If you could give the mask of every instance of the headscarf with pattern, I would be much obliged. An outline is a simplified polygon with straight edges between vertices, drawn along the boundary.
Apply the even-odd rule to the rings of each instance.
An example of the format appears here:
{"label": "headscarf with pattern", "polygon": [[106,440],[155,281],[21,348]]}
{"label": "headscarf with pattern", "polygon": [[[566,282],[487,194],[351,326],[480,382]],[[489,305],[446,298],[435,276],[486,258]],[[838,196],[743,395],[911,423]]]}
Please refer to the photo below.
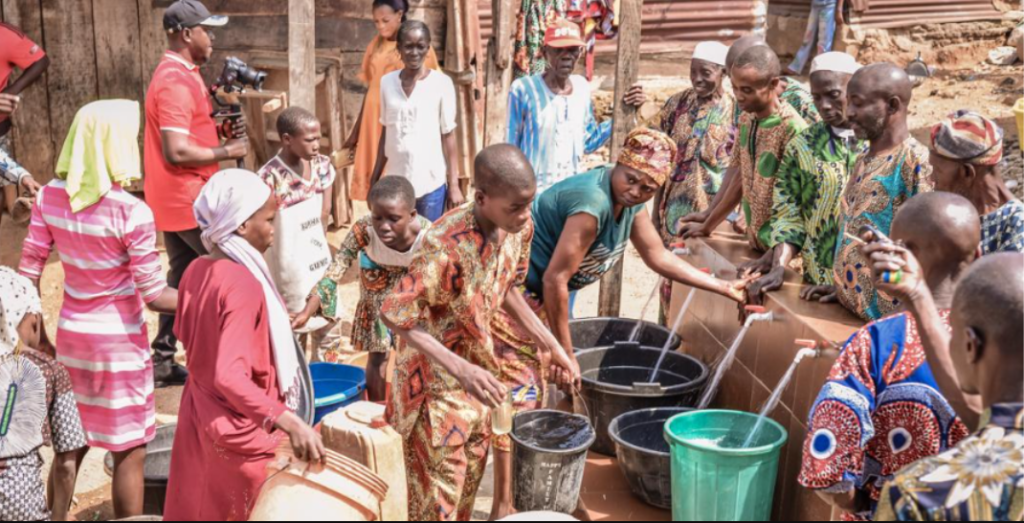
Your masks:
{"label": "headscarf with pattern", "polygon": [[1003,130],[994,122],[973,111],[960,110],[951,114],[933,128],[931,138],[932,149],[943,157],[969,164],[990,166],[997,165],[1003,158]]}
{"label": "headscarf with pattern", "polygon": [[653,178],[659,186],[663,186],[672,174],[675,168],[675,159],[677,152],[677,146],[669,136],[657,130],[642,127],[634,130],[628,135],[618,158],[618,163],[635,169]]}

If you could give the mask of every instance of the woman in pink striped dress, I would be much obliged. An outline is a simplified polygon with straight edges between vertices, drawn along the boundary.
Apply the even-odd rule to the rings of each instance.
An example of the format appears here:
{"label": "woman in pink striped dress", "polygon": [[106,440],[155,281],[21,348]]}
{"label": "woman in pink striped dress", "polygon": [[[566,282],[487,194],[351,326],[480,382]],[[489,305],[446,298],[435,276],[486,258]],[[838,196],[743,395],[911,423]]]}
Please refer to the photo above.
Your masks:
{"label": "woman in pink striped dress", "polygon": [[[100,101],[81,108],[68,135],[57,168],[57,179],[42,189],[37,198],[28,235],[23,247],[20,272],[38,282],[52,249],[56,249],[65,270],[65,292],[57,336],[57,358],[70,372],[89,446],[113,451],[115,460],[113,499],[117,518],[141,515],[143,504],[145,446],[155,435],[155,407],[152,363],[143,307],[173,315],[177,305],[177,292],[166,285],[156,246],[156,233],[151,209],[120,187],[141,175],[138,142],[140,113],[137,101]],[[84,448],[77,457],[79,466],[90,448]]]}

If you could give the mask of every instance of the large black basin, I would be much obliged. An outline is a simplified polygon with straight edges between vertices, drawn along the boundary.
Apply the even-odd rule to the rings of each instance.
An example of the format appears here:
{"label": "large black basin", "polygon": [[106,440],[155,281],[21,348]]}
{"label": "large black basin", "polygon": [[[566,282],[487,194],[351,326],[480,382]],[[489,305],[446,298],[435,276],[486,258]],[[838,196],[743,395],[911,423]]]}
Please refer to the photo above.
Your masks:
{"label": "large black basin", "polygon": [[614,419],[627,412],[662,407],[694,407],[708,379],[708,368],[699,360],[677,352],[669,352],[653,384],[646,384],[662,352],[660,348],[641,347],[636,344],[619,344],[615,346],[581,351],[577,355],[582,375],[581,397],[575,400],[575,412],[589,416],[597,434],[597,439],[591,450],[609,456],[615,456],[615,444],[609,434],[608,427]]}
{"label": "large black basin", "polygon": [[677,351],[681,344],[680,338],[673,335],[669,329],[653,323],[623,318],[589,318],[569,321],[574,348],[579,351],[603,347],[611,347],[620,342],[629,342],[632,335],[638,323],[642,323],[638,342],[641,346],[661,348],[673,337],[673,341],[670,350]]}

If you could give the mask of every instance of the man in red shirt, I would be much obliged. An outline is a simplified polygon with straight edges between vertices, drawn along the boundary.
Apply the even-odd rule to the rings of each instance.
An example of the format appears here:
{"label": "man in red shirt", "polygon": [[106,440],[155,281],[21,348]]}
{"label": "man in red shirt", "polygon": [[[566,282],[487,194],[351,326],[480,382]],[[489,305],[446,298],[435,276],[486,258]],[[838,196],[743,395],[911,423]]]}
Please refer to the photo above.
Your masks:
{"label": "man in red shirt", "polygon": [[[5,23],[0,23],[0,187],[20,185],[33,197],[40,186],[26,170],[16,163],[11,155],[11,131],[13,124],[11,116],[17,109],[20,102],[20,94],[38,80],[49,66],[50,61],[43,50],[23,33],[18,27]],[[22,73],[14,82],[8,83],[15,68],[21,69]]]}
{"label": "man in red shirt", "polygon": [[[164,14],[164,28],[168,36],[169,47],[153,76],[146,98],[145,157],[145,190],[147,202],[153,211],[157,229],[162,232],[169,260],[168,285],[176,289],[188,265],[206,253],[193,212],[193,204],[205,184],[219,169],[219,162],[244,158],[249,150],[243,120],[232,131],[232,135],[222,146],[214,119],[210,94],[198,70],[212,57],[214,36],[210,28],[224,26],[228,20],[226,16],[213,16],[199,0],[177,0]],[[188,375],[186,370],[174,362],[177,340],[173,331],[175,317],[165,315],[160,317],[159,332],[153,344],[156,387],[183,385]]]}

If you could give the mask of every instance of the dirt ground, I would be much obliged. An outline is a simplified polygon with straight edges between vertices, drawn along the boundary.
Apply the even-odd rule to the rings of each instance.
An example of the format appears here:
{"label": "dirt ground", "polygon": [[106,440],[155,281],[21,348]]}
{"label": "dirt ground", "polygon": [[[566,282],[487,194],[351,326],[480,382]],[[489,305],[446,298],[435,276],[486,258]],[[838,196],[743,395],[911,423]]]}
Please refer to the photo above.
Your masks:
{"label": "dirt ground", "polygon": [[[931,125],[943,116],[956,109],[973,108],[998,120],[1007,132],[1009,166],[1006,176],[1019,198],[1024,190],[1024,159],[1016,146],[1017,134],[1012,108],[1014,101],[1022,96],[1024,67],[1018,66],[998,68],[986,65],[966,65],[961,68],[943,70],[916,89],[911,118],[915,136],[924,141]],[[78,481],[76,500],[72,513],[77,521],[97,521],[111,519],[110,480],[104,469],[100,452],[94,451],[87,460]],[[641,83],[645,85],[650,100],[642,114],[645,119],[653,116],[669,97],[688,86],[686,60],[669,55],[645,60],[641,67]],[[631,248],[627,252],[623,296],[623,316],[638,318],[657,283],[657,277],[642,264],[635,249]],[[48,330],[54,334],[62,297],[63,271],[56,258],[52,258],[44,274],[42,285]],[[0,225],[0,263],[16,267],[24,231],[5,218]],[[607,59],[599,63],[594,85],[599,89],[594,98],[600,115],[610,116],[612,66]],[[181,389],[166,389],[157,392],[158,423],[163,424],[176,422]],[[575,314],[579,317],[597,316],[598,291],[596,286],[579,294]],[[479,497],[477,517],[484,518],[489,511],[491,487],[489,474]],[[342,300],[353,303],[358,300],[358,289],[354,283],[342,289]],[[658,310],[656,303],[646,311],[645,319],[657,321]],[[607,160],[606,151],[589,158],[594,165]],[[347,231],[332,233],[332,244],[339,245]],[[151,336],[155,333],[156,317],[150,313],[147,317]],[[366,212],[365,205],[356,209],[360,215]]]}

